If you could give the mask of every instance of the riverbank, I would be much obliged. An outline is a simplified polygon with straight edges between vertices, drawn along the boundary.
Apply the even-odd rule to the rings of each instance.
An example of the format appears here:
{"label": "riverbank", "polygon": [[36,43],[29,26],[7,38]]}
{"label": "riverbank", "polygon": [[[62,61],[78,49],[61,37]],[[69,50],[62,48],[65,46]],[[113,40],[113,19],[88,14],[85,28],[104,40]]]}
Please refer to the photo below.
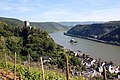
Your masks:
{"label": "riverbank", "polygon": [[[90,78],[91,74],[93,76],[97,76],[97,74],[100,74],[101,78],[102,76],[101,72],[99,71],[104,64],[106,66],[108,78],[110,78],[109,75],[113,78],[115,78],[116,75],[117,76],[118,76],[115,72],[115,77],[114,74],[113,73],[111,74],[112,73],[109,74],[108,68],[109,66],[109,68],[114,67],[114,71],[116,69],[118,69],[116,64],[120,65],[119,62],[120,62],[119,57],[120,47],[116,46],[109,45],[105,44],[98,43],[93,41],[79,38],[73,38],[79,42],[75,45],[74,45],[70,43],[69,42],[69,41],[72,37],[64,35],[63,32],[54,32],[56,33],[51,33],[50,35],[55,42],[60,45],[64,47],[66,47],[67,50],[72,50],[68,52],[71,52],[71,54],[74,54],[77,58],[78,59],[82,62],[80,63],[86,67],[84,69],[84,66],[81,70],[81,66],[79,70],[80,71],[75,71],[79,69],[75,68],[78,66],[73,66],[71,71],[70,71],[72,75],[76,76],[76,75],[80,76],[78,75],[84,75],[86,78]],[[114,63],[114,65],[110,66],[110,63]],[[103,80],[101,79],[103,78],[99,79],[99,80]],[[99,61],[100,63],[100,64],[98,63]],[[110,79],[113,80],[115,79]],[[79,49],[79,53],[78,51]],[[89,80],[91,79],[87,79]],[[73,52],[75,53],[72,53]],[[114,62],[111,62],[112,61]],[[99,65],[101,66],[98,66]]]}
{"label": "riverbank", "polygon": [[120,42],[119,44],[117,43],[106,41],[101,40],[93,38],[80,36],[76,35],[68,34],[69,33],[64,33],[64,35],[75,37],[85,39],[93,41],[102,43],[107,44],[118,46],[120,46]]}

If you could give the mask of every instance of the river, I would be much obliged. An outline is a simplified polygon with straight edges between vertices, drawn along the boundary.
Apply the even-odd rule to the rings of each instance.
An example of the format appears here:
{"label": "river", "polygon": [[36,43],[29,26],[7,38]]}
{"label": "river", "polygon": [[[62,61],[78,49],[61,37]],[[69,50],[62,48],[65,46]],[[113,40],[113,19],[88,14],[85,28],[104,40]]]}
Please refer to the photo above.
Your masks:
{"label": "river", "polygon": [[63,32],[53,32],[55,33],[50,33],[50,35],[56,43],[65,47],[69,49],[72,49],[74,51],[80,50],[81,51],[84,53],[89,55],[94,58],[100,58],[106,61],[111,61],[116,64],[120,65],[120,46],[111,45],[102,43],[96,42],[89,40],[79,38],[75,38],[75,37],[73,38],[79,42],[77,44],[73,44],[69,43],[69,40],[74,37],[64,35]]}

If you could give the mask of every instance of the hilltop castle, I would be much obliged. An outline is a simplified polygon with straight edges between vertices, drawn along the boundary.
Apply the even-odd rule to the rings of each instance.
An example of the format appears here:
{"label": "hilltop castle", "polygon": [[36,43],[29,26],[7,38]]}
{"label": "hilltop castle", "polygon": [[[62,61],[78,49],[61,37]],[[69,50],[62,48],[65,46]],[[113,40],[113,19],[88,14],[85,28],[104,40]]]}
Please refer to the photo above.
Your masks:
{"label": "hilltop castle", "polygon": [[25,28],[30,27],[30,25],[29,21],[24,21],[24,26]]}
{"label": "hilltop castle", "polygon": [[24,21],[24,25],[23,28],[29,28],[32,29],[30,28],[36,29],[36,27],[35,26],[31,26],[29,21]]}

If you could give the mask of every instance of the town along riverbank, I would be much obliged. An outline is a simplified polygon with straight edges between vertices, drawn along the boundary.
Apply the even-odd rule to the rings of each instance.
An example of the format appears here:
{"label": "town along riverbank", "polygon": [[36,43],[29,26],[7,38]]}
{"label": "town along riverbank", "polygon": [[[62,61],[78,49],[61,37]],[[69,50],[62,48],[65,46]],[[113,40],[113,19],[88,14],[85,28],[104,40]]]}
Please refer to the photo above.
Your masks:
{"label": "town along riverbank", "polygon": [[64,49],[65,51],[71,54],[75,54],[73,55],[75,56],[81,61],[81,65],[85,66],[83,68],[82,66],[79,70],[75,67],[77,66],[73,66],[73,68],[69,70],[72,70],[70,71],[73,76],[77,76],[81,75],[85,77],[86,79],[90,80],[95,78],[98,79],[103,79],[103,75],[104,71],[106,74],[105,74],[107,79],[112,80],[116,80],[120,79],[120,65],[117,65],[112,62],[113,61],[108,62],[100,59],[101,58],[97,59],[90,57],[90,55],[88,55],[79,50],[77,52],[73,52],[72,50],[65,48]]}

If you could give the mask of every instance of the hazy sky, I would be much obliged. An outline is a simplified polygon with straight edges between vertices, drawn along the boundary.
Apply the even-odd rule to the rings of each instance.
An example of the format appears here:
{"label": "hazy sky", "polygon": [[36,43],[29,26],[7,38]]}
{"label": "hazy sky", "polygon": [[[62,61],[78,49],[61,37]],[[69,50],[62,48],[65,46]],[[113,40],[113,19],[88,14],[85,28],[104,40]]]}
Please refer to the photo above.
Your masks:
{"label": "hazy sky", "polygon": [[74,21],[107,21],[116,20],[120,20],[120,0],[0,0],[0,16],[3,17],[11,17],[23,20],[35,21],[39,22],[40,21]]}

